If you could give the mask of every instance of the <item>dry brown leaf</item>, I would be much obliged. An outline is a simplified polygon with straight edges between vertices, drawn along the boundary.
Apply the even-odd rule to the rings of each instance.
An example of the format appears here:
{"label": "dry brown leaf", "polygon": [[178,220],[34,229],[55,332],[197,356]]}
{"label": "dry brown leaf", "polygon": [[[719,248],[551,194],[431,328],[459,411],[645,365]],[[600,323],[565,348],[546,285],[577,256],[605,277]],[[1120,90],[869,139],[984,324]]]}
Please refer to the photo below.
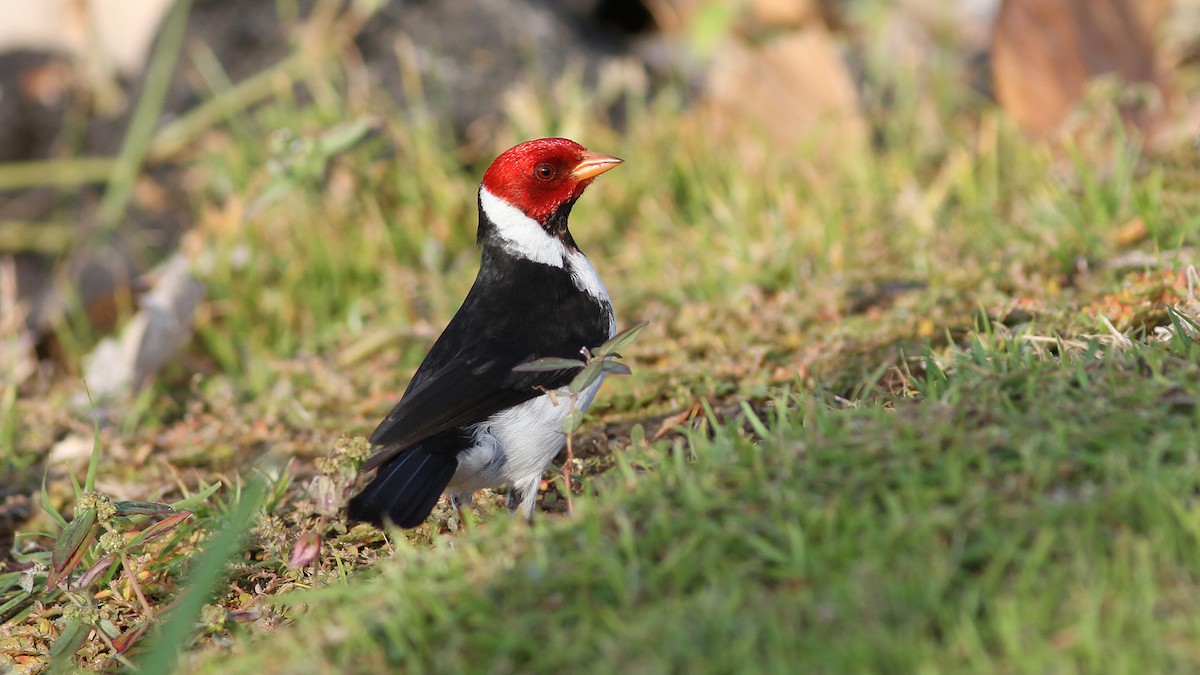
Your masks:
{"label": "dry brown leaf", "polygon": [[1144,219],[1140,216],[1136,216],[1121,226],[1117,232],[1117,242],[1120,247],[1127,247],[1139,242],[1146,238],[1148,234],[1148,229]]}
{"label": "dry brown leaf", "polygon": [[[85,377],[91,396],[101,399],[135,391],[162,367],[191,338],[193,316],[203,296],[204,286],[191,275],[191,261],[183,254],[175,254],[155,270],[154,286],[142,296],[139,311],[123,330],[119,338],[105,337],[85,359]],[[85,404],[85,397],[77,402]]]}
{"label": "dry brown leaf", "polygon": [[681,425],[685,424],[702,413],[702,408],[698,403],[691,406],[691,407],[675,415],[670,416],[664,419],[658,429],[651,438],[651,442],[657,441]]}

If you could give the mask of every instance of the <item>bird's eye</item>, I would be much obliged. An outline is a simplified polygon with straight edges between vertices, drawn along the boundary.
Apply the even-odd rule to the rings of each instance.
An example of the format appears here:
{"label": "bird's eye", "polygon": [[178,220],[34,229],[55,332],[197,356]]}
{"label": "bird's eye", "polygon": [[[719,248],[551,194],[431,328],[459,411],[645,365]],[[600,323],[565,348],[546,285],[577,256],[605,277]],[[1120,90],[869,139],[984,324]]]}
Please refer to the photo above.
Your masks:
{"label": "bird's eye", "polygon": [[551,165],[547,163],[541,163],[535,169],[535,174],[537,178],[544,181],[548,181],[554,178],[556,174],[555,168]]}

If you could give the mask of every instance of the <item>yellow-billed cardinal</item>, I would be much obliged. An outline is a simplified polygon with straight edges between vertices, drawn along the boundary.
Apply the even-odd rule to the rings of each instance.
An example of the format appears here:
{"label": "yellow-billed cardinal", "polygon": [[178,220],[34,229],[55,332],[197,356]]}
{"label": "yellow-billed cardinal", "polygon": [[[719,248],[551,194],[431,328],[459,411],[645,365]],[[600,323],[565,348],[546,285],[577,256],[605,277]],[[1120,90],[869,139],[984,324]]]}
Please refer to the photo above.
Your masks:
{"label": "yellow-billed cardinal", "polygon": [[[593,265],[578,248],[567,226],[572,207],[594,178],[623,162],[616,157],[592,152],[566,138],[544,138],[521,143],[498,156],[484,175],[478,194],[478,242],[482,249],[481,268],[467,297],[419,367],[401,400],[378,426],[369,441],[378,449],[362,470],[379,469],[371,482],[349,502],[349,518],[379,525],[389,521],[400,527],[416,527],[428,517],[442,492],[447,490],[456,505],[468,504],[476,490],[510,484],[508,507],[531,517],[541,476],[564,444],[563,421],[572,409],[572,398],[563,390],[579,368],[536,372],[514,371],[515,367],[543,357],[580,358],[582,348],[594,349],[614,334],[615,322],[610,298]],[[576,408],[587,409],[601,384],[598,380],[573,400]]]}

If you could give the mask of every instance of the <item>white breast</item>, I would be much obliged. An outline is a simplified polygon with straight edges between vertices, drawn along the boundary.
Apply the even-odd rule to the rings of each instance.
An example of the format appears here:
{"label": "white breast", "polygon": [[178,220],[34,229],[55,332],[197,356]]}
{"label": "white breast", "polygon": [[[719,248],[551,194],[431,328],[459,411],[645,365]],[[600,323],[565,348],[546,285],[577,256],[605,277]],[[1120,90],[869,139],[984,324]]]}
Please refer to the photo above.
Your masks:
{"label": "white breast", "polygon": [[603,282],[589,259],[581,251],[575,251],[566,256],[566,265],[570,272],[572,280],[575,286],[599,301],[608,310],[609,326],[609,336],[615,335],[615,315],[612,311],[610,298]]}
{"label": "white breast", "polygon": [[459,455],[459,466],[450,483],[448,490],[453,493],[469,493],[482,489],[539,478],[565,444],[563,422],[572,409],[587,411],[603,381],[601,377],[576,397],[574,404],[565,388],[545,394],[493,415],[474,427],[475,445]]}
{"label": "white breast", "polygon": [[497,233],[511,253],[531,261],[560,268],[564,266],[567,250],[562,241],[546,232],[538,222],[529,217],[523,212],[481,186],[479,194],[481,207],[496,229]]}

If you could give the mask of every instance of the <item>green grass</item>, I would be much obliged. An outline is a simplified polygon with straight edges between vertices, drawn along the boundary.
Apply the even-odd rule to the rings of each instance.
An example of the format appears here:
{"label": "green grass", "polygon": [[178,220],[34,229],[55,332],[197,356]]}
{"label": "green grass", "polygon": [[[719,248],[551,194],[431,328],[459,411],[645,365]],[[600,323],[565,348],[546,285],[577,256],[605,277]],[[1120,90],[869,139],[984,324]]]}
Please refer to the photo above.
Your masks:
{"label": "green grass", "polygon": [[[41,591],[60,521],[44,513],[22,525],[11,561],[34,567],[0,571],[0,664],[48,662],[51,650],[79,644],[77,663],[110,670],[120,665],[109,642],[130,639],[129,664],[168,663],[183,649],[185,667],[202,671],[537,672],[551,669],[626,672],[1141,672],[1197,670],[1196,576],[1200,347],[1182,335],[1200,308],[1185,271],[1200,243],[1195,152],[1149,156],[1114,122],[1061,145],[1030,140],[958,80],[951,47],[923,73],[898,72],[885,56],[864,48],[868,111],[876,142],[859,154],[765,153],[752,135],[733,143],[707,135],[674,87],[652,95],[633,85],[619,99],[592,93],[569,77],[517,106],[491,144],[464,148],[426,116],[409,117],[380,95],[358,95],[334,62],[294,75],[314,97],[302,107],[286,96],[249,110],[210,60],[200,63],[220,115],[185,155],[196,228],[184,245],[207,289],[193,345],[99,436],[100,462],[45,461],[50,446],[68,436],[92,441],[91,424],[67,405],[79,388],[70,365],[0,395],[0,465],[33,491],[47,469],[45,503],[70,519],[77,496],[70,477],[96,471],[96,486],[117,498],[175,502],[219,482],[224,489],[185,504],[195,515],[145,545],[131,533],[154,520],[114,524],[135,545],[124,562],[72,594]],[[461,532],[443,508],[423,528],[390,537],[321,514],[309,480],[323,475],[342,488],[354,462],[341,438],[365,435],[386,412],[474,279],[475,187],[490,158],[520,138],[563,133],[627,162],[592,186],[573,213],[573,233],[606,279],[623,327],[650,322],[624,354],[634,374],[610,379],[579,434],[586,445],[575,515],[563,515],[563,484],[555,476],[533,528],[511,520],[488,494]],[[267,484],[258,521],[237,546],[243,485]],[[322,537],[321,557],[298,570],[286,564],[303,533]],[[706,412],[652,442],[662,418],[699,405]],[[620,103],[626,112],[623,130],[612,130],[597,112]],[[92,341],[81,328],[64,339],[75,362]],[[82,555],[80,571],[103,559],[98,543]],[[883,29],[869,7],[860,16],[868,35]],[[1146,235],[1125,241],[1120,233],[1140,217]],[[80,637],[80,616],[107,634]],[[147,623],[172,628],[134,640]],[[1105,318],[1133,342],[1114,339]]]}
{"label": "green grass", "polygon": [[1179,357],[1160,347],[1056,361],[1014,341],[953,354],[937,396],[922,402],[880,399],[843,411],[810,394],[781,394],[753,425],[720,424],[680,442],[627,449],[571,520],[542,520],[532,530],[506,520],[436,541],[433,550],[402,543],[376,575],[341,586],[280,599],[308,610],[294,626],[203,663],[214,672],[381,671],[401,667],[412,672],[539,672],[579,670],[610,672],[1178,672],[1195,668],[1200,625],[1195,616],[1200,523],[1192,501],[1200,485],[1200,349]]}

